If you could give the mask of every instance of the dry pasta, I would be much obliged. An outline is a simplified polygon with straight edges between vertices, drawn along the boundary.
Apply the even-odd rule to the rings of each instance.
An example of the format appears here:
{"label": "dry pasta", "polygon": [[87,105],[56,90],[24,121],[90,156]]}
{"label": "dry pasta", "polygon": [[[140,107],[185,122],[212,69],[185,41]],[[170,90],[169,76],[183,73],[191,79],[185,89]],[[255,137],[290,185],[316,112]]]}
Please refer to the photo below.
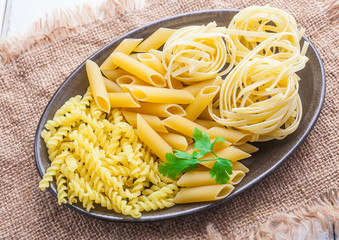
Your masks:
{"label": "dry pasta", "polygon": [[[58,200],[59,204],[68,202],[72,204],[79,201],[88,212],[98,204],[116,212],[135,217],[140,217],[142,211],[173,206],[173,199],[179,189],[175,186],[175,181],[164,177],[158,172],[158,163],[152,155],[149,148],[145,147],[138,139],[134,129],[128,123],[124,122],[120,110],[114,109],[107,117],[101,118],[105,113],[99,109],[99,114],[95,111],[91,111],[90,106],[95,103],[89,89],[82,99],[78,97],[72,99],[59,109],[65,114],[69,114],[69,120],[65,121],[59,111],[53,120],[49,121],[42,133],[42,136],[46,143],[51,160],[51,165],[38,185],[42,190],[46,189],[55,177],[58,193]],[[143,192],[152,191],[152,195],[144,197]],[[148,188],[151,182],[153,187]]]}

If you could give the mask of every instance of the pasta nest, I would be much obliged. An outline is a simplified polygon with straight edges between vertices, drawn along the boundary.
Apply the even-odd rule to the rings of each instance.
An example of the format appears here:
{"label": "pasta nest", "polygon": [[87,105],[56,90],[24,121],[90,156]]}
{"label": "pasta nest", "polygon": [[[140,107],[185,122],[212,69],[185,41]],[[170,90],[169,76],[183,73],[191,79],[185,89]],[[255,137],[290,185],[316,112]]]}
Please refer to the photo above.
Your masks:
{"label": "pasta nest", "polygon": [[[234,65],[234,61],[235,57],[231,54],[235,51],[234,45],[229,37],[220,31],[215,22],[212,22],[205,26],[190,26],[182,28],[174,32],[165,43],[162,53],[162,63],[167,72],[165,78],[169,84],[172,77],[185,83],[191,83],[203,81],[224,75],[231,70]],[[230,63],[227,68],[223,70],[228,60]]]}
{"label": "pasta nest", "polygon": [[[259,52],[255,57],[270,56],[277,53],[290,53],[289,49],[284,46],[287,44],[299,49],[299,42],[304,32],[304,29],[298,30],[296,22],[293,16],[282,10],[266,6],[266,7],[251,6],[236,14],[230,23],[226,31],[230,36],[236,48],[236,62],[238,63],[248,54],[265,40],[277,33],[287,33],[279,40],[282,44],[268,45]],[[288,55],[284,56],[287,60]]]}

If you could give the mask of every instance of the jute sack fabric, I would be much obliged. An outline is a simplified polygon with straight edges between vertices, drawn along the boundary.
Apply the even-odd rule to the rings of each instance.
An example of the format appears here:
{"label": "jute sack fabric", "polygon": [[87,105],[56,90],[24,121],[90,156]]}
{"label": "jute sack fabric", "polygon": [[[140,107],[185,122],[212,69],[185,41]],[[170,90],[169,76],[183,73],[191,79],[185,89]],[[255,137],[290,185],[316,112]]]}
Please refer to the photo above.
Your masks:
{"label": "jute sack fabric", "polygon": [[[0,45],[1,66],[0,81],[0,104],[1,108],[0,127],[1,140],[0,145],[0,239],[7,239],[195,239],[220,238],[231,239],[239,237],[265,239],[273,237],[278,233],[285,239],[300,229],[299,221],[308,221],[311,227],[315,226],[315,221],[320,221],[325,229],[330,221],[338,226],[339,212],[338,187],[339,172],[338,159],[338,109],[339,85],[338,81],[339,33],[330,21],[326,11],[316,2],[311,0],[287,1],[276,0],[270,1],[261,0],[239,1],[204,0],[162,0],[149,3],[145,6],[130,2],[119,4],[109,1],[96,11],[85,8],[77,12],[59,12],[48,21],[37,23],[28,38],[14,38],[2,41]],[[276,171],[259,184],[240,196],[214,209],[180,218],[153,223],[133,224],[107,222],[90,218],[79,214],[64,206],[59,206],[56,199],[47,191],[43,192],[37,187],[40,179],[35,166],[33,151],[33,139],[39,119],[49,99],[69,74],[90,55],[120,35],[152,21],[180,13],[207,9],[228,8],[242,9],[248,6],[266,4],[287,10],[295,17],[298,23],[306,29],[306,34],[314,44],[323,60],[326,72],[327,94],[321,115],[311,134],[294,155]],[[315,232],[308,228],[310,239]],[[138,10],[130,10],[134,8],[143,8]]]}

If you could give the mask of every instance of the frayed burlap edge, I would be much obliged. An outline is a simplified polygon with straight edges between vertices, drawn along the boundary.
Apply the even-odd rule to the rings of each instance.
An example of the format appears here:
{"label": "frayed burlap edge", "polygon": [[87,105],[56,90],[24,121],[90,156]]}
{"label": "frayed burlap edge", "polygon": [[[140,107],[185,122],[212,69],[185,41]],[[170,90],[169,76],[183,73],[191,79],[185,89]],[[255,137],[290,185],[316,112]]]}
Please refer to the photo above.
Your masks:
{"label": "frayed burlap edge", "polygon": [[[109,19],[119,13],[129,11],[140,10],[156,2],[156,0],[108,0],[103,2],[98,8],[92,8],[88,5],[84,5],[73,10],[66,9],[62,10],[56,10],[50,15],[46,15],[45,18],[34,23],[25,36],[19,35],[6,38],[0,40],[0,67],[10,62],[15,59],[20,55],[31,49],[70,35],[78,32],[85,28],[90,24],[96,21]],[[338,226],[339,214],[339,193],[338,189],[332,189],[331,191],[316,199],[309,201],[309,203],[299,207],[290,213],[278,214],[259,226],[249,230],[242,235],[234,238],[241,239],[274,239],[278,237],[284,239],[290,239],[294,237],[300,238],[302,227],[306,232],[306,238],[312,238],[316,236],[319,226],[324,230],[329,230],[332,226],[327,225],[329,221]],[[319,3],[320,7],[326,11],[329,19],[335,27],[339,26],[339,0],[323,1]],[[207,226],[208,237],[212,240],[219,240],[223,239],[222,235],[211,224]]]}
{"label": "frayed burlap edge", "polygon": [[101,20],[110,19],[120,12],[138,10],[142,9],[151,4],[154,0],[106,0],[101,5],[96,8],[93,8],[86,4],[80,7],[78,6],[73,10],[68,9],[56,10],[50,15],[46,14],[45,18],[41,19],[33,24],[29,29],[25,35],[17,35],[6,38],[0,40],[0,66],[6,64],[25,52],[33,48],[78,32],[85,28],[90,24],[96,21]]}
{"label": "frayed burlap edge", "polygon": [[[244,232],[243,235],[234,237],[235,239],[244,240],[250,240],[254,239],[258,240],[265,239],[302,239],[312,239],[316,238],[320,228],[325,231],[330,231],[333,226],[338,230],[339,224],[339,189],[332,189],[331,191],[311,200],[306,204],[296,209],[291,213],[277,214],[267,221],[254,229],[249,229],[248,232]],[[210,240],[219,240],[223,239],[222,235],[215,229],[213,225],[208,225],[207,230]]]}

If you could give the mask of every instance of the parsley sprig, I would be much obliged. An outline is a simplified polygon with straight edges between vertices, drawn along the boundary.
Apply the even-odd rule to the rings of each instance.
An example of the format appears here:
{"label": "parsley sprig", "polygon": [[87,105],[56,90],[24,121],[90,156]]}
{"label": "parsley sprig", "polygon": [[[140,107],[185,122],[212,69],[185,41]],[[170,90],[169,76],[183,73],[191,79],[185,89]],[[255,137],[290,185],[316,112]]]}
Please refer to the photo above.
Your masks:
{"label": "parsley sprig", "polygon": [[[161,164],[159,168],[159,172],[164,175],[174,179],[181,173],[195,170],[199,162],[215,161],[215,162],[209,173],[211,178],[215,178],[215,182],[219,184],[226,184],[229,180],[232,173],[232,165],[231,160],[218,157],[216,153],[213,150],[214,145],[218,142],[225,142],[225,139],[218,137],[211,143],[210,136],[206,133],[203,134],[201,130],[195,127],[193,135],[193,139],[195,140],[194,149],[192,155],[188,153],[178,150],[174,149],[175,153],[166,153],[166,158],[167,162]],[[208,153],[211,153],[216,157],[212,159],[206,159],[200,160]]]}

